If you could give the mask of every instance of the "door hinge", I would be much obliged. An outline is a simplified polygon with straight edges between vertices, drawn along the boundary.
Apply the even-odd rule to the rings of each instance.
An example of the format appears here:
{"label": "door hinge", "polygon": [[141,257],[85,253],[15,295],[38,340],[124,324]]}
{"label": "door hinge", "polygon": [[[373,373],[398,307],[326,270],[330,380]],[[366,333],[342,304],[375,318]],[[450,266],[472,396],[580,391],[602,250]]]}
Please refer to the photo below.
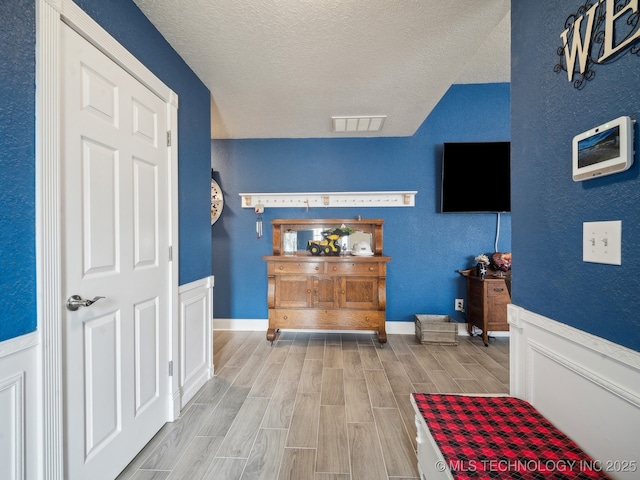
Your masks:
{"label": "door hinge", "polygon": [[173,361],[169,361],[169,377],[172,377],[173,375]]}
{"label": "door hinge", "polygon": [[167,131],[167,146],[171,146],[171,131]]}
{"label": "door hinge", "polygon": [[169,250],[168,255],[169,262],[172,262],[172,246],[169,246]]}

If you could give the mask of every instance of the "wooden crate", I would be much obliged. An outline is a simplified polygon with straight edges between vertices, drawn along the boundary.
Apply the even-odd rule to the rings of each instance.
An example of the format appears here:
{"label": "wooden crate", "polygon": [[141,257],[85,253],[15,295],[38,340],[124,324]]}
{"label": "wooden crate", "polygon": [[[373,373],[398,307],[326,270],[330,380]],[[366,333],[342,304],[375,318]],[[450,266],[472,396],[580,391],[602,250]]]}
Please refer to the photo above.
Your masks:
{"label": "wooden crate", "polygon": [[415,322],[416,336],[422,344],[451,345],[458,345],[457,337],[458,331],[458,327],[457,323],[451,321],[451,318],[447,315],[415,314]]}

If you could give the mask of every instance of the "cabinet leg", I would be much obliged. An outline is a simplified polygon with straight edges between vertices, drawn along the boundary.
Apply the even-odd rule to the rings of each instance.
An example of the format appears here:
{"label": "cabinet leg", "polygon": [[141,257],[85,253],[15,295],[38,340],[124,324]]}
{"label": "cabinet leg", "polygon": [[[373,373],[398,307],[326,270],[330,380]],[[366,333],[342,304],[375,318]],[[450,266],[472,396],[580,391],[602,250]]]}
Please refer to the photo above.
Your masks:
{"label": "cabinet leg", "polygon": [[276,330],[272,328],[269,328],[266,335],[266,339],[271,342],[272,345],[275,340],[276,336]]}
{"label": "cabinet leg", "polygon": [[378,340],[380,344],[381,347],[384,347],[383,346],[387,341],[386,331],[384,330],[378,332]]}

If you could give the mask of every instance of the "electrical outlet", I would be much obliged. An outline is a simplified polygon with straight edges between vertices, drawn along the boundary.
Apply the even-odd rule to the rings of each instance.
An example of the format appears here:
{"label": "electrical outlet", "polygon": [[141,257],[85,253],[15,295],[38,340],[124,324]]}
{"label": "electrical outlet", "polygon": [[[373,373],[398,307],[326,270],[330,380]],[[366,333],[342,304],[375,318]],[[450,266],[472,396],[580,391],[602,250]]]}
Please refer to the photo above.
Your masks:
{"label": "electrical outlet", "polygon": [[462,299],[455,299],[455,311],[463,311],[464,309],[464,300]]}

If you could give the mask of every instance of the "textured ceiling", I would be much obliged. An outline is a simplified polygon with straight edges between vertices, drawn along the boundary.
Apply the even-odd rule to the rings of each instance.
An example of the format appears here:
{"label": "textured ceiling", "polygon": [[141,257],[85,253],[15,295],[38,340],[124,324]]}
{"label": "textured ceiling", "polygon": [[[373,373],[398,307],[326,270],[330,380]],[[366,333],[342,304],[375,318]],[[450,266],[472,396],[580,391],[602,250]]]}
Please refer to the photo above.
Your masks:
{"label": "textured ceiling", "polygon": [[[212,138],[295,138],[361,136],[410,136],[415,132],[451,85],[455,83],[510,82],[510,0],[133,0],[210,90],[212,98]],[[361,116],[387,115],[382,130],[374,133],[332,133],[330,116]]]}

